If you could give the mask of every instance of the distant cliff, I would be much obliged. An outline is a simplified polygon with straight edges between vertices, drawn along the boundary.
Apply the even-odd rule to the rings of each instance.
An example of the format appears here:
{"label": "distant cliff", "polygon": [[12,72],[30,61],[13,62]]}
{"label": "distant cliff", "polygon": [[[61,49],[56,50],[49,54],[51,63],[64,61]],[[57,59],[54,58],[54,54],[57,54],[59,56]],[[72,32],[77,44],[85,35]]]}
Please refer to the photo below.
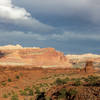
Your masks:
{"label": "distant cliff", "polygon": [[79,66],[83,67],[82,66],[84,67],[85,63],[90,60],[91,62],[92,60],[95,67],[99,67],[100,69],[100,55],[99,55],[88,53],[89,54],[76,55],[66,55],[66,58],[70,60],[68,61],[73,64],[74,67],[81,67]]}
{"label": "distant cliff", "polygon": [[7,46],[1,46],[0,49],[0,65],[3,66],[26,66],[35,67],[50,68],[57,68],[55,67],[59,68],[57,67],[62,68],[71,67],[71,65],[68,60],[64,55],[64,54],[58,51],[57,51],[53,48],[46,48],[32,47],[28,48],[30,47],[23,47],[19,45],[13,46],[15,45],[9,45]]}

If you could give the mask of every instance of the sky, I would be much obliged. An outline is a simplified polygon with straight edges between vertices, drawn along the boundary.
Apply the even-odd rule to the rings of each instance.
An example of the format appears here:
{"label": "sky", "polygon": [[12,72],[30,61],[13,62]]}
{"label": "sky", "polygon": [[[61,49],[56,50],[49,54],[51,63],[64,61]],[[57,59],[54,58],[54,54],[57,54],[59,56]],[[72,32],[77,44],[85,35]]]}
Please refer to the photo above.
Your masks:
{"label": "sky", "polygon": [[10,44],[14,45],[19,44],[23,46],[32,47],[39,47],[43,48],[52,47],[65,53],[66,54],[78,54],[89,53],[100,54],[100,1],[98,0],[0,0],[0,45],[6,45]]}

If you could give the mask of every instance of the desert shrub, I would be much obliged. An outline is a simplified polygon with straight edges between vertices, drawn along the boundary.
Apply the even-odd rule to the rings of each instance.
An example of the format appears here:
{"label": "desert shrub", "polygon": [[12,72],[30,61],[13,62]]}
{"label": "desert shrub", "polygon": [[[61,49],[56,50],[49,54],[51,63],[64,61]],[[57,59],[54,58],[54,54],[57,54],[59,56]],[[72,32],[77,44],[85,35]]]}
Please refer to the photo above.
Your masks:
{"label": "desert shrub", "polygon": [[27,92],[27,95],[32,96],[33,96],[33,89],[29,87],[28,87],[23,90]]}
{"label": "desert shrub", "polygon": [[84,79],[84,81],[89,83],[87,84],[90,85],[95,86],[99,79],[99,78],[100,77],[91,75]]}
{"label": "desert shrub", "polygon": [[8,98],[8,95],[7,94],[3,94],[3,98]]}
{"label": "desert shrub", "polygon": [[8,93],[8,96],[12,95],[10,94],[12,93]]}
{"label": "desert shrub", "polygon": [[66,81],[62,79],[59,78],[58,77],[54,83],[57,85],[67,84],[66,83]]}
{"label": "desert shrub", "polygon": [[69,81],[71,80],[67,77],[63,80]]}
{"label": "desert shrub", "polygon": [[71,96],[74,95],[78,94],[77,93],[76,89],[71,89],[67,92],[69,92]]}
{"label": "desert shrub", "polygon": [[43,87],[47,87],[50,86],[46,83],[43,83],[42,85],[42,82],[39,86],[40,88]]}
{"label": "desert shrub", "polygon": [[76,96],[77,92],[77,90],[75,89],[71,89],[67,91],[66,94],[66,99],[69,100],[74,100]]}
{"label": "desert shrub", "polygon": [[18,87],[16,86],[12,87],[18,89]]}
{"label": "desert shrub", "polygon": [[39,89],[40,88],[35,88],[35,92],[38,96],[41,92]]}
{"label": "desert shrub", "polygon": [[27,92],[24,90],[20,90],[19,93],[20,91],[20,95],[25,96],[27,96]]}
{"label": "desert shrub", "polygon": [[84,81],[87,82],[90,80],[88,78],[84,78]]}
{"label": "desert shrub", "polygon": [[8,77],[8,82],[12,82],[13,81],[9,78]]}
{"label": "desert shrub", "polygon": [[31,89],[27,92],[30,92],[28,94],[29,96],[33,96],[33,90]]}
{"label": "desert shrub", "polygon": [[19,100],[18,97],[18,95],[14,93],[11,98],[11,100]]}
{"label": "desert shrub", "polygon": [[66,98],[66,92],[67,92],[65,88],[63,88],[59,91],[60,95],[59,94],[58,99]]}
{"label": "desert shrub", "polygon": [[72,78],[71,81],[75,81],[76,79],[77,78]]}
{"label": "desert shrub", "polygon": [[56,100],[63,100],[61,99],[68,100],[74,100],[76,96],[77,92],[77,90],[75,89],[71,89],[67,90],[66,88],[62,88],[61,90],[56,92],[57,93],[52,94],[58,99]]}
{"label": "desert shrub", "polygon": [[71,81],[79,81],[83,79],[80,78],[72,78]]}
{"label": "desert shrub", "polygon": [[24,90],[20,90],[20,95],[25,96],[33,96],[33,89],[29,88],[25,88]]}
{"label": "desert shrub", "polygon": [[6,86],[6,82],[2,82],[1,85]]}
{"label": "desert shrub", "polygon": [[65,84],[71,80],[67,77],[66,78],[62,79],[63,83]]}
{"label": "desert shrub", "polygon": [[17,79],[21,78],[17,75],[16,78]]}
{"label": "desert shrub", "polygon": [[18,74],[22,77],[23,75],[23,73]]}
{"label": "desert shrub", "polygon": [[79,80],[77,80],[74,82],[74,86],[79,86],[83,83]]}

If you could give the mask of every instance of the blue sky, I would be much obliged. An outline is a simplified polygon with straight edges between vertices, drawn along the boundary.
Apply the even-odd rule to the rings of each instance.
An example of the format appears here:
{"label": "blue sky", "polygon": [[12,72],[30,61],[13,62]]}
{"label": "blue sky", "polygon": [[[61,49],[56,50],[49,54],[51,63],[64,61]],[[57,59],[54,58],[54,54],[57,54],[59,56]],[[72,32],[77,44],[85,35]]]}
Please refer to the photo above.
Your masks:
{"label": "blue sky", "polygon": [[100,1],[98,0],[1,0],[0,3],[0,45],[14,44],[19,44],[23,46],[48,47],[53,47],[65,53],[66,54],[70,53],[70,54],[91,53],[93,53],[100,54],[100,5]]}

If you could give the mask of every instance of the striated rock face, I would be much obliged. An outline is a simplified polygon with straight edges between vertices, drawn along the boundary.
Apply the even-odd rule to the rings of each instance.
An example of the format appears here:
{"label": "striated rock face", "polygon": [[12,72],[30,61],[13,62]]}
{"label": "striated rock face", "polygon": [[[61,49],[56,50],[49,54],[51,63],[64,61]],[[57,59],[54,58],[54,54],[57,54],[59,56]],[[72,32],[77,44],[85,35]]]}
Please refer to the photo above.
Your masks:
{"label": "striated rock face", "polygon": [[64,54],[58,51],[57,51],[53,48],[35,48],[37,47],[33,48],[24,48],[19,45],[14,46],[10,45],[8,46],[0,47],[0,65],[3,66],[24,66],[37,67],[50,68],[59,67],[63,68],[62,67],[66,68],[67,67],[71,67],[71,65],[68,61],[68,60],[64,55]]}
{"label": "striated rock face", "polygon": [[67,58],[72,62],[78,63],[81,62],[86,62],[87,60],[91,60],[96,62],[100,62],[100,55],[92,54],[83,54],[81,55],[66,55]]}
{"label": "striated rock face", "polygon": [[76,66],[81,67],[79,66],[83,67],[81,66],[85,67],[85,63],[90,60],[91,61],[93,62],[93,66],[96,68],[100,68],[100,55],[92,54],[83,54],[81,55],[66,55],[66,58],[69,59],[69,62],[72,63],[73,67],[78,67]]}

